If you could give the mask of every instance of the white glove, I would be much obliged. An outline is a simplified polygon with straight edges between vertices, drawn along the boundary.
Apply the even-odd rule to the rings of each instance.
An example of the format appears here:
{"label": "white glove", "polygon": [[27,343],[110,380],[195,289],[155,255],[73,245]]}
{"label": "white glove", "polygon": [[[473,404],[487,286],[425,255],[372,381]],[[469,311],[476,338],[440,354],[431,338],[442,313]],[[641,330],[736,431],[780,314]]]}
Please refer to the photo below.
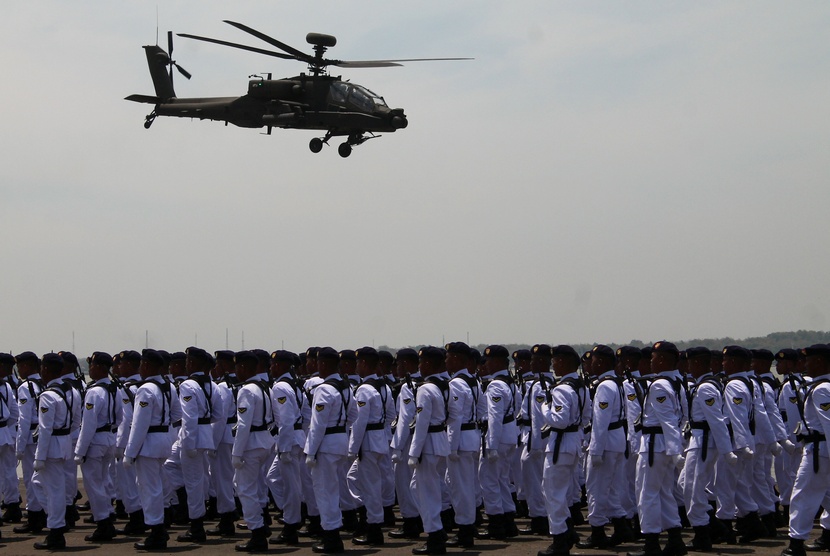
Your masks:
{"label": "white glove", "polygon": [[123,459],[125,451],[125,448],[121,447],[116,447],[115,454],[116,459],[120,459],[119,460]]}
{"label": "white glove", "polygon": [[782,450],[782,446],[778,443],[774,443],[770,445],[770,451],[774,456],[778,456],[781,454]]}
{"label": "white glove", "polygon": [[189,450],[185,450],[185,453],[186,457],[191,458],[196,458],[198,455],[198,450],[196,449],[187,449]]}
{"label": "white glove", "polygon": [[488,461],[493,463],[497,462],[500,456],[499,452],[496,450],[488,450],[487,452],[487,456],[486,456]]}
{"label": "white glove", "polygon": [[419,465],[419,458],[414,457],[410,456],[408,459],[408,466],[413,469]]}
{"label": "white glove", "polygon": [[448,456],[449,461],[456,462],[460,461],[460,457],[457,451],[452,451]]}
{"label": "white glove", "polygon": [[598,454],[599,455],[591,455],[590,458],[591,467],[597,468],[602,466],[604,462],[603,456]]}
{"label": "white glove", "polygon": [[347,455],[347,457],[350,462],[354,462],[358,458],[358,454],[349,452]]}
{"label": "white glove", "polygon": [[796,451],[797,447],[793,442],[788,439],[783,440],[778,443],[788,454],[792,454]]}
{"label": "white glove", "polygon": [[123,461],[124,465],[128,467],[132,467],[133,466],[135,462],[135,458],[124,456]]}
{"label": "white glove", "polygon": [[725,454],[724,455],[724,456],[726,463],[733,466],[737,464],[739,459],[738,455],[733,451]]}
{"label": "white glove", "polygon": [[401,450],[393,450],[391,456],[391,461],[393,464],[397,464],[401,462],[402,458],[402,455]]}
{"label": "white glove", "polygon": [[674,464],[677,469],[681,469],[684,465],[686,460],[684,456],[681,454],[676,454],[672,456],[671,456],[673,464]]}
{"label": "white glove", "polygon": [[22,452],[16,452],[16,457],[18,461],[22,461],[24,457],[24,453]]}
{"label": "white glove", "polygon": [[232,466],[236,469],[241,469],[244,465],[244,459],[240,456],[232,456]]}
{"label": "white glove", "polygon": [[317,463],[316,459],[315,457],[311,455],[307,455],[305,460],[307,465],[309,469],[312,469],[316,467]]}
{"label": "white glove", "polygon": [[85,457],[75,454],[74,459],[75,464],[80,465],[84,462],[85,458]]}
{"label": "white glove", "polygon": [[290,451],[288,452],[281,452],[279,455],[279,461],[283,463],[291,463],[293,460],[293,456],[291,452]]}
{"label": "white glove", "polygon": [[41,471],[45,469],[45,460],[34,460],[33,465],[33,470],[36,471]]}
{"label": "white glove", "polygon": [[744,447],[737,451],[738,456],[745,459],[749,459],[753,457],[754,456],[754,452],[748,447]]}

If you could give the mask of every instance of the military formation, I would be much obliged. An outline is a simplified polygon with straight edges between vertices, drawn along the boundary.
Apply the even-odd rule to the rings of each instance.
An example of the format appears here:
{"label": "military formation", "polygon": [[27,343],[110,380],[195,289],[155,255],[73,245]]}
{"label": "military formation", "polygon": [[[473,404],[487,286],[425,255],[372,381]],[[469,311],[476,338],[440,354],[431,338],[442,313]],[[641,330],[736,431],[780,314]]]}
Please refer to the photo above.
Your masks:
{"label": "military formation", "polygon": [[[682,351],[665,340],[646,348],[597,346],[582,355],[567,345],[538,344],[512,353],[496,344],[480,352],[461,342],[388,353],[369,347],[342,351],[316,346],[299,355],[286,351],[206,351],[197,347],[174,353],[150,349],[88,356],[88,382],[72,352],[0,354],[0,478],[4,520],[15,524],[13,534],[34,535],[49,530],[36,549],[66,549],[65,533],[79,521],[77,475],[80,468],[93,530],[84,540],[104,545],[119,535],[144,538],[134,545],[137,550],[166,551],[171,525],[187,526],[175,542],[203,544],[210,536],[231,537],[248,530],[239,552],[266,552],[270,545],[297,546],[301,537],[315,538],[314,553],[343,553],[345,533],[356,546],[383,547],[386,537],[426,541],[412,548],[413,554],[445,554],[448,548],[472,548],[480,538],[506,541],[525,534],[553,538],[539,556],[568,556],[574,547],[597,550],[633,544],[630,556],[681,556],[690,551],[711,552],[715,544],[744,544],[775,537],[788,527],[787,556],[830,549],[830,514],[821,507],[830,490],[830,346],[819,344],[802,349],[750,350],[735,345],[714,351],[699,346]],[[821,535],[812,543],[806,543],[820,511]],[[587,523],[591,533],[582,539],[574,527]],[[516,518],[527,518],[527,528],[518,528]]]}

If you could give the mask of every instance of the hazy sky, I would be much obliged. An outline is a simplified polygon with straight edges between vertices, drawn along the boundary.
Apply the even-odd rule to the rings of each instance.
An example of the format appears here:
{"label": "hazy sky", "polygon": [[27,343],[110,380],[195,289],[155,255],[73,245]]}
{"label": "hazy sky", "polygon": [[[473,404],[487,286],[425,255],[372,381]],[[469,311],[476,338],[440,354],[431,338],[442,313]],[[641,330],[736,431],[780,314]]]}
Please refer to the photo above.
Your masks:
{"label": "hazy sky", "polygon": [[[381,2],[144,2],[8,2],[0,19],[1,117],[0,238],[2,309],[0,351],[44,351],[75,348],[78,354],[144,347],[146,330],[151,347],[181,349],[194,343],[211,350],[244,346],[301,350],[308,346],[414,345],[469,338],[472,343],[625,341],[763,335],[774,331],[830,328],[830,33],[830,5],[826,2]],[[238,20],[303,50],[309,30],[338,36],[330,57],[353,59],[469,56],[472,62],[411,63],[401,68],[334,70],[407,110],[409,128],[360,145],[345,161],[336,154],[336,141],[316,156],[307,149],[311,131],[275,130],[272,135],[215,123],[160,117],[148,132],[141,123],[151,107],[122,100],[131,93],[154,94],[141,45],[155,43],[157,5],[160,43],[166,48],[167,29],[267,47],[221,20]],[[194,75],[191,81],[174,76],[178,97],[244,95],[249,74],[265,71],[284,78],[306,70],[302,64],[177,38],[173,57]]]}

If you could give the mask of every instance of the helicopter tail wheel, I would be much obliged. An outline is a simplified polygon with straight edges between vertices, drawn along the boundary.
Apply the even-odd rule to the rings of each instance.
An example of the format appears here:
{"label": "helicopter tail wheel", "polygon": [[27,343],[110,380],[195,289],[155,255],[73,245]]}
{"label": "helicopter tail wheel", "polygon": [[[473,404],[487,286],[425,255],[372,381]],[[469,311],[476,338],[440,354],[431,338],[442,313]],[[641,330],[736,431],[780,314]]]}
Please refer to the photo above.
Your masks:
{"label": "helicopter tail wheel", "polygon": [[349,142],[345,142],[340,144],[338,148],[338,152],[341,157],[345,158],[349,157],[352,151],[352,147]]}
{"label": "helicopter tail wheel", "polygon": [[322,149],[324,143],[322,139],[318,138],[314,138],[310,140],[309,145],[311,152],[315,153],[319,153]]}
{"label": "helicopter tail wheel", "polygon": [[144,124],[143,124],[145,129],[149,129],[156,117],[156,113],[152,111],[152,113],[146,116]]}

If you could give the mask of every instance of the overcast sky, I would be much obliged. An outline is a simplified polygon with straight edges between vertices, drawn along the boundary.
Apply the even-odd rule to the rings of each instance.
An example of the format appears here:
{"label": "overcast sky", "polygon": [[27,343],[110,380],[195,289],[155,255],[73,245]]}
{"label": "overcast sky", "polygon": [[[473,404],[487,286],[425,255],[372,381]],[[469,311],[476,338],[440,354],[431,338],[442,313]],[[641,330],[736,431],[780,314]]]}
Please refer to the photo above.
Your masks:
{"label": "overcast sky", "polygon": [[[830,33],[830,5],[826,2],[433,2],[210,2],[20,2],[5,4],[0,24],[0,149],[1,351],[72,349],[82,355],[101,350],[153,347],[175,350],[195,343],[210,350],[245,346],[300,351],[311,345],[358,346],[434,344],[457,339],[478,343],[566,343],[752,336],[787,330],[830,328]],[[338,36],[331,57],[351,59],[467,56],[474,62],[409,63],[405,67],[335,71],[383,95],[390,106],[405,108],[410,126],[359,146],[348,160],[337,156],[336,141],[316,155],[307,148],[312,131],[274,130],[272,135],[217,123],[159,117],[149,131],[141,123],[151,107],[122,100],[131,93],[154,94],[142,45],[155,43],[157,5],[160,42],[165,49],[167,29],[267,47],[221,20],[237,20],[303,50],[309,30]],[[307,70],[302,64],[178,38],[173,57],[194,75],[191,81],[174,76],[178,97],[242,95],[249,75],[263,71],[285,78]]]}

